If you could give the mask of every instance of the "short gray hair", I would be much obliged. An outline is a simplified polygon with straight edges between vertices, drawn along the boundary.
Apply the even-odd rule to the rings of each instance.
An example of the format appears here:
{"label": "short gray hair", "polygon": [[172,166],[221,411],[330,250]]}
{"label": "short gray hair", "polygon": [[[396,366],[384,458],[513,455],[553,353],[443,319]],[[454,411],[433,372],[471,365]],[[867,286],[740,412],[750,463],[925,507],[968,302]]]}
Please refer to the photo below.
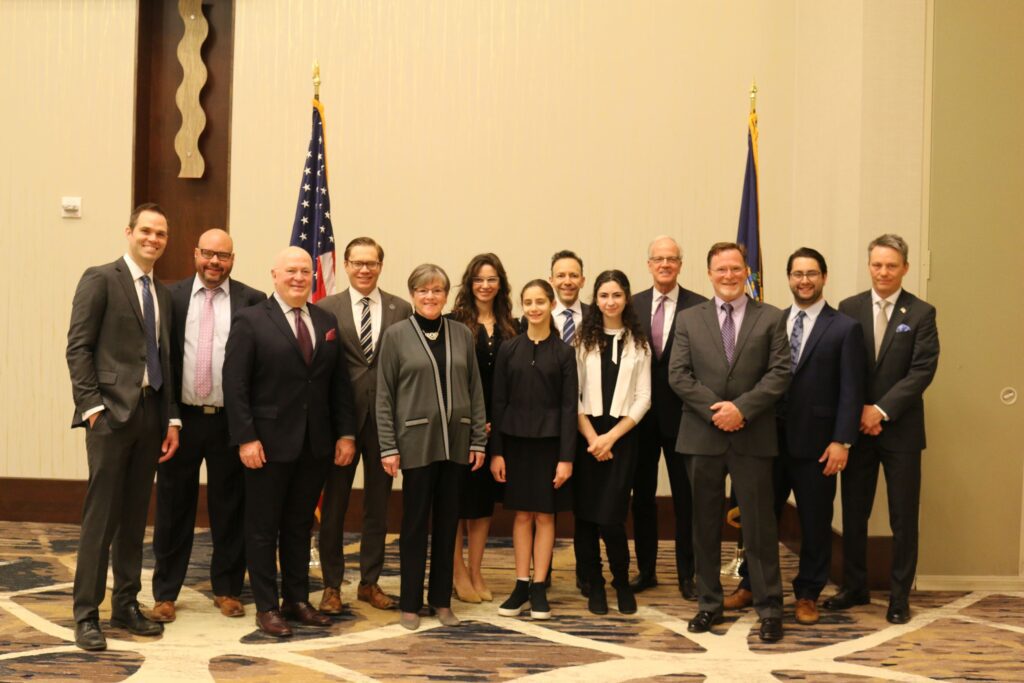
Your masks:
{"label": "short gray hair", "polygon": [[418,266],[412,271],[408,279],[408,290],[411,295],[415,290],[435,281],[439,280],[443,282],[444,289],[446,294],[450,291],[450,280],[443,268],[434,264],[426,263]]}
{"label": "short gray hair", "polygon": [[647,250],[647,257],[650,258],[654,244],[660,241],[667,240],[671,242],[675,248],[679,257],[682,258],[682,251],[680,246],[674,238],[668,235],[658,235],[649,242]]}
{"label": "short gray hair", "polygon": [[868,251],[869,259],[872,250],[877,247],[884,247],[893,249],[900,253],[904,263],[909,263],[908,257],[909,255],[909,248],[905,240],[901,236],[894,234],[888,233],[880,236],[871,241],[868,246]]}

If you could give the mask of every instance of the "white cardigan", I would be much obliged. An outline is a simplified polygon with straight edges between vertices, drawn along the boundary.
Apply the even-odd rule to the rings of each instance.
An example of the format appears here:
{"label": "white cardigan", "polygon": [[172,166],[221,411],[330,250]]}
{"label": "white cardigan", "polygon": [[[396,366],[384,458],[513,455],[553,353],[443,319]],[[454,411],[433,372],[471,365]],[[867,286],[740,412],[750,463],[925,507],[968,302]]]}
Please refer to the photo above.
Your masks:
{"label": "white cardigan", "polygon": [[[622,339],[623,330],[617,342],[623,345],[622,354],[618,364],[619,372],[609,414],[613,417],[629,416],[638,424],[651,406],[651,354],[649,346],[639,350],[631,338]],[[580,393],[578,413],[597,417],[603,415],[603,404],[601,374],[601,352],[596,348],[587,351],[580,345],[577,349],[577,365]]]}

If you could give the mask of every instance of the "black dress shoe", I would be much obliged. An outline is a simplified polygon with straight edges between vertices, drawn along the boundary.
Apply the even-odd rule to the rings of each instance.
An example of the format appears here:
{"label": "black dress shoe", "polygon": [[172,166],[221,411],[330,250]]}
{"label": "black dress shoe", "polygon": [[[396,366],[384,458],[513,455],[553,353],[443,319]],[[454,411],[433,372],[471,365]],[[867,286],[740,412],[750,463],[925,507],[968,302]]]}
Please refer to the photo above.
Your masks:
{"label": "black dress shoe", "polygon": [[658,581],[656,575],[646,575],[641,573],[630,582],[629,586],[635,594],[650,588],[656,587],[658,585]]}
{"label": "black dress shoe", "polygon": [[683,598],[688,601],[697,601],[697,592],[695,582],[693,579],[684,579],[680,585],[680,593]]}
{"label": "black dress shoe", "polygon": [[579,591],[583,597],[589,597],[590,591],[590,587],[588,582],[579,576],[577,576],[576,581],[576,586]]}
{"label": "black dress shoe", "polygon": [[906,601],[890,601],[886,615],[886,619],[889,623],[896,624],[904,624],[910,621],[911,615],[909,605]]}
{"label": "black dress shoe", "polygon": [[721,612],[702,611],[699,611],[688,623],[688,631],[694,633],[701,633],[710,631],[712,626],[723,622],[723,616]]}
{"label": "black dress shoe", "polygon": [[589,586],[588,594],[588,610],[595,615],[604,615],[608,613],[608,607],[607,598],[604,586]]}
{"label": "black dress shoe", "polygon": [[89,651],[96,651],[105,650],[107,646],[106,640],[101,631],[97,619],[86,619],[76,624],[75,633],[75,645],[81,649]]}
{"label": "black dress shoe", "polygon": [[857,591],[844,588],[823,602],[823,608],[830,610],[844,610],[857,605],[865,605],[870,603],[870,593],[866,590],[861,590]]}
{"label": "black dress shoe", "polygon": [[616,587],[618,611],[622,614],[627,615],[631,615],[637,613],[637,602],[631,584],[624,587]]}
{"label": "black dress shoe", "polygon": [[775,617],[768,617],[761,620],[759,631],[759,639],[766,642],[779,642],[783,637],[783,627],[781,618]]}
{"label": "black dress shoe", "polygon": [[142,613],[137,604],[130,606],[127,612],[112,614],[110,621],[112,626],[123,628],[136,635],[149,636],[156,636],[162,634],[164,629],[163,624],[150,620]]}

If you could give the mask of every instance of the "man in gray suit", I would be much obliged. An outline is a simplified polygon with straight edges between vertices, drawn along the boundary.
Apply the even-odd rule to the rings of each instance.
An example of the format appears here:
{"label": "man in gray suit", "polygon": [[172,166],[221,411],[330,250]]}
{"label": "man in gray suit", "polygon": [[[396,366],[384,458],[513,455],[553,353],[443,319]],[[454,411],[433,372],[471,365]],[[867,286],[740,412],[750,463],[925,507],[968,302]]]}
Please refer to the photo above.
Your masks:
{"label": "man in gray suit", "polygon": [[83,510],[73,594],[76,646],[86,650],[104,650],[107,644],[98,623],[98,607],[104,598],[109,560],[114,562],[111,624],[139,635],[159,635],[163,628],[143,615],[136,599],[141,586],[142,548],[149,502],[156,465],[171,458],[177,449],[180,423],[171,380],[170,345],[171,298],[167,289],[153,277],[153,266],[163,253],[168,241],[168,224],[157,204],[144,204],[133,210],[126,228],[127,254],[111,263],[87,269],[80,280],[73,301],[66,353],[75,405],[72,427],[85,427],[89,478]]}
{"label": "man in gray suit", "polygon": [[394,480],[382,468],[374,410],[376,399],[376,367],[381,333],[389,326],[412,315],[412,308],[407,302],[378,288],[378,281],[383,267],[384,251],[371,237],[356,237],[345,247],[344,260],[350,288],[341,293],[324,298],[318,305],[336,316],[340,330],[343,352],[355,395],[356,429],[356,452],[348,461],[336,461],[328,474],[323,497],[319,546],[325,588],[319,607],[325,614],[339,614],[343,608],[340,592],[344,571],[343,540],[344,523],[356,468],[362,454],[363,458],[363,516],[360,552],[360,579],[356,597],[379,609],[392,609],[395,601],[377,585],[384,563],[388,501]]}
{"label": "man in gray suit", "polygon": [[721,531],[725,474],[730,474],[744,517],[744,538],[754,597],[754,605],[761,619],[759,638],[770,643],[782,639],[782,587],[779,567],[778,538],[773,503],[772,460],[777,454],[775,405],[790,383],[790,355],[784,315],[778,308],[749,299],[744,292],[749,271],[743,246],[733,243],[716,243],[707,254],[708,272],[715,294],[714,299],[682,311],[677,317],[674,343],[669,366],[669,384],[684,402],[675,451],[684,455],[693,494],[695,564],[699,599],[698,611],[687,627],[690,632],[705,632],[722,620],[723,596],[719,575]]}

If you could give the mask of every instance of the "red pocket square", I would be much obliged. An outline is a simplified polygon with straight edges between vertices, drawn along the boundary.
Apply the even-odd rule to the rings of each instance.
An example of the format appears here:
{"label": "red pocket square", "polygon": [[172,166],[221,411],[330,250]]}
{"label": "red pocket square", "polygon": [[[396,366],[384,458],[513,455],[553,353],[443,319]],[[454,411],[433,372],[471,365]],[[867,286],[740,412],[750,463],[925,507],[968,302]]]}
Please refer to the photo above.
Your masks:
{"label": "red pocket square", "polygon": [[325,341],[332,341],[337,338],[336,329],[332,328],[327,331],[325,337]]}

